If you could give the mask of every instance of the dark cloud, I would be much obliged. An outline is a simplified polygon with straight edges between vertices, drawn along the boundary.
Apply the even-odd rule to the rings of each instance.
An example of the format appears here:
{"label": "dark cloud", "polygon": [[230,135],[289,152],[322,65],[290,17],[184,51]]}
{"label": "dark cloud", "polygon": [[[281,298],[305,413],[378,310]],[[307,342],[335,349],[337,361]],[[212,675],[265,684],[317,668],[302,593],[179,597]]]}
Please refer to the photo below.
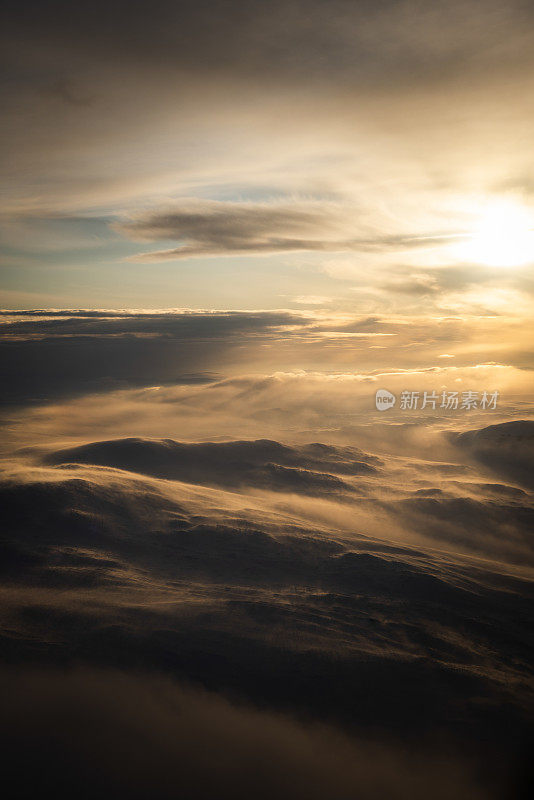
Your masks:
{"label": "dark cloud", "polygon": [[80,310],[53,312],[35,310],[13,314],[9,311],[2,312],[4,317],[14,317],[2,327],[3,337],[8,339],[41,338],[59,336],[106,336],[117,335],[168,336],[176,338],[221,338],[233,334],[250,334],[258,330],[267,330],[306,322],[306,316],[297,312],[279,311],[197,311],[139,312],[135,311],[127,312]]}
{"label": "dark cloud", "polygon": [[0,735],[5,762],[4,780],[12,782],[18,796],[53,794],[57,798],[106,796],[136,798],[211,798],[246,800],[252,796],[262,800],[343,800],[347,797],[374,800],[387,796],[393,800],[422,800],[430,794],[437,799],[483,800],[487,795],[462,757],[444,757],[430,750],[425,763],[399,745],[383,745],[355,740],[328,726],[310,727],[286,717],[232,704],[218,696],[183,687],[165,678],[143,675],[133,676],[110,670],[42,671],[29,669],[19,674],[3,670],[0,697],[2,720]]}
{"label": "dark cloud", "polygon": [[119,225],[118,230],[135,238],[147,241],[171,239],[184,242],[177,248],[142,254],[136,257],[140,260],[154,260],[170,258],[184,258],[225,254],[264,254],[288,251],[309,250],[347,249],[347,243],[321,240],[329,226],[334,227],[332,218],[328,220],[325,210],[317,207],[299,208],[292,204],[250,204],[193,201],[168,213],[153,214],[144,219],[139,219]]}
{"label": "dark cloud", "polygon": [[[325,74],[349,83],[378,85],[417,79],[436,80],[481,66],[491,69],[493,56],[512,69],[512,43],[518,57],[527,57],[525,40],[520,29],[530,21],[529,4],[519,1],[503,5],[490,0],[416,6],[403,0],[383,0],[378,2],[339,0],[277,0],[266,9],[262,3],[247,3],[242,0],[209,0],[204,2],[157,0],[150,15],[144,3],[119,0],[75,8],[64,0],[48,0],[43,3],[27,1],[23,3],[8,3],[3,16],[8,42],[37,49],[58,47],[73,56],[96,57],[112,65],[129,61],[187,73],[227,73],[268,79],[281,74],[286,78],[324,80]],[[513,42],[502,42],[503,29]]]}
{"label": "dark cloud", "polygon": [[44,312],[31,312],[22,319],[16,315],[11,323],[2,326],[2,339],[0,343],[0,362],[3,376],[2,397],[3,402],[29,402],[69,395],[151,384],[209,381],[231,351],[239,350],[247,340],[253,348],[257,334],[266,334],[293,324],[303,325],[305,317],[287,312],[209,313],[125,314],[110,312],[61,312],[60,316]]}

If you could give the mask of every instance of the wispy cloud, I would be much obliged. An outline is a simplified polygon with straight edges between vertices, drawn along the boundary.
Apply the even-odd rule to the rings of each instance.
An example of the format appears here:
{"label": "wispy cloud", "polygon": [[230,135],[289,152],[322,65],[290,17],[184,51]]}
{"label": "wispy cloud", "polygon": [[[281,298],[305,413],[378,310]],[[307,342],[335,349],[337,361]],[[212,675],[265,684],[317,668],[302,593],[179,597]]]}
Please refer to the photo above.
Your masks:
{"label": "wispy cloud", "polygon": [[152,212],[115,224],[115,229],[137,240],[143,241],[176,240],[181,243],[176,247],[132,256],[129,260],[148,261],[222,255],[257,255],[298,251],[317,251],[321,252],[354,251],[372,253],[427,248],[462,237],[466,234],[434,233],[416,234],[379,232],[376,223],[370,226],[368,214],[348,203],[317,202],[295,199],[291,201],[251,202],[228,202],[187,199],[167,210]]}

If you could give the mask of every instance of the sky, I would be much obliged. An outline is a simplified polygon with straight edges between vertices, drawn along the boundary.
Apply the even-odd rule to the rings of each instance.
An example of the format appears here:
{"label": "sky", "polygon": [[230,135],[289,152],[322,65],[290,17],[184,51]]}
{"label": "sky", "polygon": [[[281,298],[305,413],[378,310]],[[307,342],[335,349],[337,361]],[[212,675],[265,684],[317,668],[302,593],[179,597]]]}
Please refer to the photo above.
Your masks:
{"label": "sky", "polygon": [[528,795],[534,715],[532,652],[534,473],[534,7],[531,0],[159,0],[7,1],[2,11],[0,267],[0,746],[19,796],[71,798],[286,800],[517,800]]}
{"label": "sky", "polygon": [[534,258],[532,181],[533,11],[529,2],[481,0],[462,2],[272,2],[156,2],[147,16],[145,3],[113,1],[80,5],[63,2],[7,3],[4,11],[2,103],[8,120],[2,131],[2,305],[6,308],[184,308],[253,309],[321,307],[358,313],[475,314],[510,311],[528,316],[532,297],[531,265]]}

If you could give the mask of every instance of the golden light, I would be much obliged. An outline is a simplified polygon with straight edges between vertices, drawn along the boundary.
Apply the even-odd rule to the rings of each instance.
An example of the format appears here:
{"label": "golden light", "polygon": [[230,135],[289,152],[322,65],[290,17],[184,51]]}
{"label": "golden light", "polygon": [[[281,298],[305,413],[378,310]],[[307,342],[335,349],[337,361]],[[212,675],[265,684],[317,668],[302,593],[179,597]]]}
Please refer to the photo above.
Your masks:
{"label": "golden light", "polygon": [[504,267],[521,266],[534,261],[534,216],[526,207],[510,200],[492,201],[481,213],[477,225],[469,238],[458,246],[456,254],[464,260],[496,267]]}

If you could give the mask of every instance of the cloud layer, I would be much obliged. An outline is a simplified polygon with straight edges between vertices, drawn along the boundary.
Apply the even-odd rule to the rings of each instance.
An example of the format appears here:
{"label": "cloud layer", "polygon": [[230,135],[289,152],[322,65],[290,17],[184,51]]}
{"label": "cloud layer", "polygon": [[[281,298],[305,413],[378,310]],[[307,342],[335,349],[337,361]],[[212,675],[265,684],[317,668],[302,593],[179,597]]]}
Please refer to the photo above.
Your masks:
{"label": "cloud layer", "polygon": [[[212,796],[214,780],[220,796],[248,797],[252,784],[267,796],[294,797],[426,797],[429,793],[503,800],[523,780],[532,714],[533,690],[529,666],[532,593],[531,409],[527,372],[518,366],[478,363],[480,343],[503,330],[492,321],[446,318],[430,326],[419,319],[309,311],[248,312],[57,310],[2,314],[5,374],[11,375],[2,406],[3,446],[0,462],[2,639],[3,665],[12,665],[19,675],[5,673],[3,707],[5,749],[15,770],[31,751],[34,767],[18,773],[25,792],[38,780],[53,786],[61,753],[73,767],[64,769],[65,794],[71,794],[88,762],[98,764],[86,781],[88,796],[111,784],[118,795],[166,797],[175,792],[177,779],[198,797]],[[376,387],[458,387],[457,379],[480,389],[497,380],[503,404],[491,412],[378,412],[373,404]],[[434,366],[443,351],[463,358],[463,366]]]}
{"label": "cloud layer", "polygon": [[[449,758],[444,763],[432,756],[423,768],[405,750],[355,740],[327,726],[306,726],[289,717],[233,705],[216,695],[185,688],[165,678],[101,670],[41,671],[34,669],[17,675],[3,670],[0,700],[2,711],[1,741],[6,760],[5,776],[20,793],[53,792],[56,797],[78,796],[88,798],[111,791],[115,797],[143,798],[149,795],[159,800],[176,797],[176,793],[198,798],[247,798],[253,795],[263,800],[282,797],[304,800],[340,800],[349,796],[372,800],[383,797],[424,799],[430,790],[438,800],[454,797],[476,800],[483,797],[466,763]],[[28,748],[34,744],[35,750],[28,770]],[[84,776],[84,787],[80,787],[79,774]],[[96,762],[98,770],[87,768]]]}

